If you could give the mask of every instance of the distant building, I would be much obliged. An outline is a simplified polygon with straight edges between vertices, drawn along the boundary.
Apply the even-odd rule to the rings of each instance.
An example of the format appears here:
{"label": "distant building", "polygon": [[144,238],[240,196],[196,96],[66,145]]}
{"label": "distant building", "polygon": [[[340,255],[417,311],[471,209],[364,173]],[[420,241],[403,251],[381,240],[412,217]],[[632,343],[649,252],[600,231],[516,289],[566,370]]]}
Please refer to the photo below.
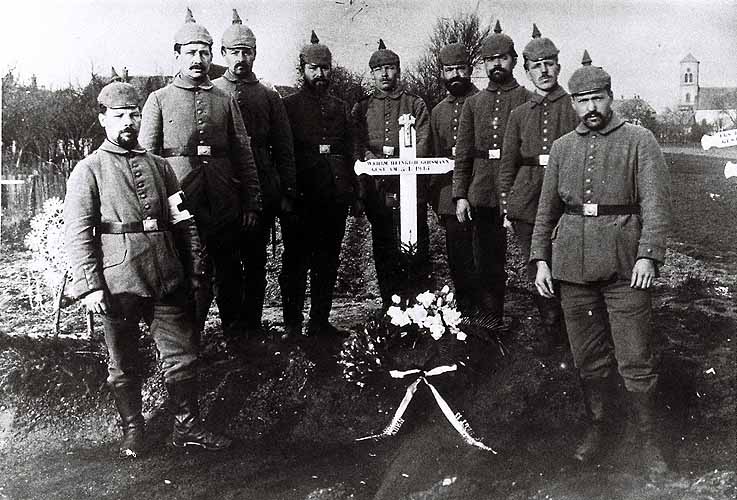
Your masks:
{"label": "distant building", "polygon": [[705,87],[700,85],[699,72],[700,63],[690,52],[680,63],[680,80],[678,109],[682,111],[690,111],[693,115],[693,121],[697,123],[705,122],[718,130],[729,129],[737,127],[737,87]]}

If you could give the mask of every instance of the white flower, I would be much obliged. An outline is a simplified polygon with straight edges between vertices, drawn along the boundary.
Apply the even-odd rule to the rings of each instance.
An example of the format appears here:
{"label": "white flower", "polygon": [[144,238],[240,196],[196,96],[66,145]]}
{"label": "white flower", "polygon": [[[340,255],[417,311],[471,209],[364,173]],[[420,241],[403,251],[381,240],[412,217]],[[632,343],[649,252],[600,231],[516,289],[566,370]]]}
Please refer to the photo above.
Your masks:
{"label": "white flower", "polygon": [[443,305],[443,299],[442,297],[438,297],[436,304],[437,307],[442,307]]}
{"label": "white flower", "polygon": [[441,293],[444,294],[444,295],[449,293],[450,291],[450,289],[448,285],[446,285],[441,289]]}
{"label": "white flower", "polygon": [[445,325],[442,323],[442,319],[438,316],[431,316],[432,322],[428,325],[431,335],[436,341],[440,339],[443,335],[446,329]]}
{"label": "white flower", "polygon": [[436,298],[434,294],[428,291],[426,291],[416,296],[416,300],[420,303],[426,308],[432,305]]}
{"label": "white flower", "polygon": [[400,304],[401,300],[401,299],[398,295],[394,294],[391,298],[392,303],[396,304]]}
{"label": "white flower", "polygon": [[454,298],[454,294],[451,292],[449,293],[448,293],[446,298],[447,302],[452,302]]}
{"label": "white flower", "polygon": [[444,307],[441,312],[443,319],[448,326],[453,327],[457,326],[460,322],[461,318],[461,313],[457,309],[446,307]]}
{"label": "white flower", "polygon": [[421,327],[423,326],[423,323],[428,314],[427,310],[421,304],[415,304],[412,308],[407,310],[407,314],[410,319],[416,324]]}
{"label": "white flower", "polygon": [[397,326],[402,327],[407,325],[411,323],[411,319],[409,317],[407,313],[400,308],[395,306],[390,306],[387,311],[387,315],[391,318],[391,323]]}
{"label": "white flower", "polygon": [[457,331],[456,336],[457,340],[461,341],[465,341],[467,337],[467,334],[464,332],[460,330]]}

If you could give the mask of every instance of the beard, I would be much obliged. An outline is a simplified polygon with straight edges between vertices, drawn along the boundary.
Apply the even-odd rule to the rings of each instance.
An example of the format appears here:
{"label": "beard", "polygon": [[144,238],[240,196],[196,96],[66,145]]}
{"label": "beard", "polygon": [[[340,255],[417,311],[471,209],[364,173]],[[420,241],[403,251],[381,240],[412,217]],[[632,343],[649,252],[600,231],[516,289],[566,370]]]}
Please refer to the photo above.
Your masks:
{"label": "beard", "polygon": [[444,81],[444,85],[450,94],[457,97],[465,95],[471,85],[471,79],[457,76],[450,79]]}
{"label": "beard", "polygon": [[329,86],[329,81],[324,78],[316,78],[312,80],[305,79],[305,84],[312,90],[316,92],[321,93],[326,92]]}
{"label": "beard", "polygon": [[116,143],[125,149],[132,149],[137,145],[138,131],[134,129],[126,129],[118,133]]}
{"label": "beard", "polygon": [[500,67],[495,67],[489,72],[488,76],[490,80],[496,83],[502,84],[507,82],[511,80],[512,76],[512,72]]}

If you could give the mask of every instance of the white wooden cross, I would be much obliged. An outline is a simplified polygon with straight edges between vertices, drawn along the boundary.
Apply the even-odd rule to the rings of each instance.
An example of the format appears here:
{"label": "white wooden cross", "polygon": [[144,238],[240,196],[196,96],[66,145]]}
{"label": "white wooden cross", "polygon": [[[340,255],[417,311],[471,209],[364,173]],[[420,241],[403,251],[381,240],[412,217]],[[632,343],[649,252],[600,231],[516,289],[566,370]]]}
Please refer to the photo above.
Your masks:
{"label": "white wooden cross", "polygon": [[400,234],[403,247],[415,247],[417,243],[418,224],[417,201],[417,175],[434,174],[444,174],[454,169],[454,161],[447,158],[416,158],[416,132],[414,126],[415,118],[409,114],[404,114],[398,120],[401,127],[399,133],[399,158],[370,159],[364,162],[356,161],[354,169],[357,175],[366,174],[373,176],[386,175],[400,175]]}

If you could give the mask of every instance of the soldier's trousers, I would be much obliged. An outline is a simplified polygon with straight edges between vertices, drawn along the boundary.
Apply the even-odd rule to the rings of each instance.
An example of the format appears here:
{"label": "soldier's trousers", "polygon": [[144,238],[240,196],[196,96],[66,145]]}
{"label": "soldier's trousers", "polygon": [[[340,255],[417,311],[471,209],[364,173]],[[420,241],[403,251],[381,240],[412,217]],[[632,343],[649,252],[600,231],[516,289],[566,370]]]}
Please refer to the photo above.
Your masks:
{"label": "soldier's trousers", "polygon": [[[390,304],[392,294],[402,295],[405,291],[425,287],[421,284],[428,281],[431,268],[429,258],[429,231],[427,221],[427,205],[424,201],[417,204],[418,224],[417,247],[414,256],[410,257],[402,252],[399,219],[399,207],[393,208],[387,207],[383,192],[379,190],[371,190],[366,193],[365,203],[366,215],[371,225],[373,252],[373,256],[381,298],[385,305]],[[406,279],[410,276],[420,281],[417,283],[408,283]],[[403,262],[409,269],[403,268]]]}
{"label": "soldier's trousers", "polygon": [[259,225],[255,228],[242,233],[240,242],[241,260],[243,275],[243,293],[241,309],[241,319],[247,328],[257,328],[261,326],[266,284],[266,275],[267,253],[270,232],[276,217],[275,213],[263,212],[259,220]]}
{"label": "soldier's trousers", "polygon": [[227,336],[240,317],[243,289],[243,277],[241,269],[239,241],[241,230],[240,223],[234,223],[217,232],[206,236],[204,245],[208,253],[212,290],[209,288],[202,293],[196,305],[197,321],[200,331],[204,328],[206,317],[214,294],[221,320],[223,331]]}
{"label": "soldier's trousers", "polygon": [[507,274],[505,270],[506,252],[506,231],[503,226],[503,218],[499,211],[498,207],[474,207],[472,211],[473,219],[471,223],[473,227],[474,256],[481,285],[481,293],[483,297],[484,308],[499,315],[503,314],[503,308]]}
{"label": "soldier's trousers", "polygon": [[657,358],[652,347],[651,298],[649,290],[631,289],[629,280],[617,280],[582,285],[561,281],[561,300],[574,361],[583,380],[608,378],[618,368],[628,392],[648,392],[658,383]]}
{"label": "soldier's trousers", "polygon": [[553,299],[546,299],[539,295],[535,289],[534,282],[536,278],[537,270],[536,264],[529,262],[534,224],[521,221],[514,221],[514,228],[517,240],[522,256],[523,261],[526,265],[526,274],[531,286],[532,292],[537,295],[536,300],[540,308],[541,315],[549,315],[550,321],[561,321],[562,312],[559,294]]}
{"label": "soldier's trousers", "polygon": [[150,331],[159,352],[160,361],[165,381],[174,382],[192,379],[196,376],[197,353],[196,348],[197,331],[191,307],[185,292],[180,290],[159,300],[128,294],[113,295],[110,299],[110,310],[102,316],[105,340],[109,354],[108,369],[109,375],[107,380],[109,384],[140,383],[146,371],[144,360],[139,350],[140,329],[138,324],[142,318],[150,327]]}
{"label": "soldier's trousers", "polygon": [[459,222],[455,215],[442,215],[441,220],[446,232],[446,243],[447,259],[451,278],[455,287],[457,304],[463,313],[471,313],[476,307],[480,285],[474,261],[473,244],[473,229],[471,225]]}
{"label": "soldier's trousers", "polygon": [[304,320],[302,310],[304,305],[308,271],[310,278],[310,321],[316,324],[324,324],[328,322],[339,263],[341,244],[345,233],[348,205],[340,203],[316,203],[298,202],[293,216],[281,218],[281,226],[284,249],[282,257],[282,268],[279,280],[281,290],[285,325],[299,325]]}

